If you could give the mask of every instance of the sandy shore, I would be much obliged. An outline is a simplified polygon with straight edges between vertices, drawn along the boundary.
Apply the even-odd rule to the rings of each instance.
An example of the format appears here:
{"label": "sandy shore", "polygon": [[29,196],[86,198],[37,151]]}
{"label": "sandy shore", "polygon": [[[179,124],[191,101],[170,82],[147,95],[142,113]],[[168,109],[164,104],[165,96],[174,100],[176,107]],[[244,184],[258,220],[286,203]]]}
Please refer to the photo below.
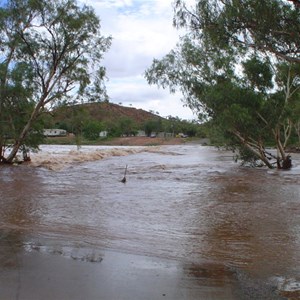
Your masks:
{"label": "sandy shore", "polygon": [[[96,140],[98,141],[92,144],[95,145],[100,145],[123,146],[142,146],[163,145],[178,145],[191,142],[191,139],[187,138],[179,138],[181,137],[173,138],[146,137],[123,137],[100,140]],[[46,143],[53,144],[61,144],[65,145],[70,144],[76,144],[75,137],[73,136],[69,136],[65,137],[46,138]],[[82,144],[87,145],[86,141]],[[192,138],[192,142],[196,141]],[[196,139],[197,142],[201,140]]]}
{"label": "sandy shore", "polygon": [[108,145],[138,146],[159,145],[177,145],[186,143],[187,140],[183,138],[162,138],[154,137],[156,138],[144,137],[119,137],[121,138],[116,138],[106,142],[104,143]]}

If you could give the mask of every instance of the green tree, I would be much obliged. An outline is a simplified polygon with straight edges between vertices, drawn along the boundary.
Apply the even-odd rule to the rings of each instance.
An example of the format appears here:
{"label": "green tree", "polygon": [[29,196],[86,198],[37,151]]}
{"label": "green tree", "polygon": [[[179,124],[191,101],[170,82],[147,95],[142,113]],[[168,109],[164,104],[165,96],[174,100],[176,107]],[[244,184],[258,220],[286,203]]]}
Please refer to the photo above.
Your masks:
{"label": "green tree", "polygon": [[121,133],[122,134],[128,136],[135,135],[137,130],[137,126],[134,120],[128,117],[123,117],[119,119],[118,126]]}
{"label": "green tree", "polygon": [[[256,0],[199,0],[194,7],[187,7],[184,0],[176,0],[175,5],[174,25],[179,28],[184,27],[187,32],[175,49],[160,60],[155,59],[145,75],[150,84],[156,84],[169,89],[173,92],[180,88],[189,107],[198,113],[199,117],[207,120],[228,138],[233,145],[238,145],[241,150],[247,149],[247,157],[249,152],[271,169],[277,161],[279,167],[286,167],[289,159],[284,150],[287,146],[296,112],[292,108],[299,99],[299,87],[300,37],[298,33],[300,29],[300,17],[298,8],[285,1],[273,0],[264,1]],[[277,155],[269,154],[265,147],[271,139],[277,148]]]}
{"label": "green tree", "polygon": [[185,134],[189,136],[189,137],[193,137],[199,134],[200,134],[200,128],[198,123],[194,121],[182,120],[181,123],[181,129],[180,131]]}
{"label": "green tree", "polygon": [[96,140],[98,137],[99,139],[99,133],[103,130],[103,126],[101,122],[96,121],[92,120],[89,121],[83,125],[83,135],[86,139],[91,140]]}
{"label": "green tree", "polygon": [[155,118],[145,121],[144,125],[144,129],[147,136],[150,137],[152,133],[158,134],[157,133],[162,130],[162,123],[160,118]]}
{"label": "green tree", "polygon": [[[96,96],[105,98],[105,88],[103,84],[105,69],[100,65],[103,54],[107,51],[112,39],[101,35],[100,28],[100,22],[92,8],[85,5],[78,5],[75,0],[8,0],[0,9],[0,128],[0,138],[1,162],[12,162],[20,148],[26,141],[36,123],[44,112],[54,107],[59,103],[70,101],[79,101],[85,99],[93,100]],[[6,144],[6,132],[14,132],[13,141],[9,152],[6,156],[3,150]],[[22,116],[15,111],[16,107],[21,108]],[[20,125],[14,128],[16,122]]]}

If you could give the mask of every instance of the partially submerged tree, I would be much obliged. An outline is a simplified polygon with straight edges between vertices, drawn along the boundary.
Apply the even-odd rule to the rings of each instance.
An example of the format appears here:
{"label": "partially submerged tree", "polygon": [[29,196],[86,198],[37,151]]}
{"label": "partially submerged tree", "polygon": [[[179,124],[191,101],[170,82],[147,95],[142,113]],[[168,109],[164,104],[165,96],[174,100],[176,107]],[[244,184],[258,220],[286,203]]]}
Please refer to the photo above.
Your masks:
{"label": "partially submerged tree", "polygon": [[[184,101],[203,118],[210,119],[212,124],[230,138],[231,143],[240,145],[240,148],[246,150],[270,168],[277,164],[279,168],[287,167],[290,160],[285,151],[293,126],[299,117],[293,108],[299,103],[300,69],[300,20],[299,9],[286,1],[272,0],[265,1],[255,0],[199,0],[193,8],[188,8],[183,0],[176,0],[175,5],[174,25],[179,28],[184,27],[187,32],[175,49],[160,60],[154,60],[152,66],[146,71],[145,76],[150,84],[156,84],[173,92],[178,89],[184,94]],[[278,154],[270,153],[266,150],[266,145],[271,143],[276,144]]]}
{"label": "partially submerged tree", "polygon": [[[106,72],[100,64],[103,54],[109,49],[111,38],[102,36],[100,30],[100,21],[91,7],[77,4],[75,0],[8,0],[0,9],[0,158],[0,162],[12,162],[20,148],[24,146],[32,134],[36,133],[34,127],[42,114],[60,102],[64,102],[85,99],[93,100],[105,97],[105,89],[103,81]],[[4,152],[8,139],[12,142],[8,151]]]}

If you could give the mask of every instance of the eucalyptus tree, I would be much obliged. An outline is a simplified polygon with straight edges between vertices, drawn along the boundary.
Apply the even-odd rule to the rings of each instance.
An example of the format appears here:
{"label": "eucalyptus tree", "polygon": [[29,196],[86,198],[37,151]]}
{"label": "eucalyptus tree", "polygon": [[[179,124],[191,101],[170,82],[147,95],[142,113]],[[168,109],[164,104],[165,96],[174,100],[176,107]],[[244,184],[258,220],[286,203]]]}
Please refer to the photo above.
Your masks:
{"label": "eucalyptus tree", "polygon": [[[20,148],[27,144],[31,145],[32,136],[38,132],[38,121],[43,113],[60,103],[72,102],[87,99],[91,101],[102,98],[106,96],[104,82],[105,70],[101,65],[103,54],[108,50],[111,43],[111,38],[103,36],[101,32],[100,21],[91,7],[84,5],[80,5],[74,0],[7,0],[0,8],[0,124],[0,148],[1,162],[12,162]],[[12,141],[9,149],[4,152],[7,138]]]}
{"label": "eucalyptus tree", "polygon": [[[293,109],[299,101],[300,25],[299,8],[288,1],[272,0],[261,1],[257,0],[197,0],[195,6],[188,7],[184,0],[176,0],[174,4],[174,25],[178,28],[184,28],[186,33],[176,47],[160,60],[155,59],[150,68],[146,71],[145,76],[150,84],[156,84],[173,92],[179,89],[183,94],[185,102],[202,117],[210,120],[210,124],[218,127],[233,143],[237,143],[241,150],[245,149],[270,168],[277,162],[279,167],[288,166],[289,158],[285,151],[295,119],[299,118]],[[266,150],[266,144],[272,143],[276,144],[278,154],[270,153]]]}

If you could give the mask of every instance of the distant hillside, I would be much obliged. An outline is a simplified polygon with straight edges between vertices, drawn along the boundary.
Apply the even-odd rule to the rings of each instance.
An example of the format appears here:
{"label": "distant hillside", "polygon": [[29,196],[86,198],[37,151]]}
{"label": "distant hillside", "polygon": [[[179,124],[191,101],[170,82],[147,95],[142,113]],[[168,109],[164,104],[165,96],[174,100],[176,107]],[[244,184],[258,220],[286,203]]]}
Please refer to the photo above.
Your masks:
{"label": "distant hillside", "polygon": [[137,109],[132,107],[126,107],[111,103],[105,102],[101,102],[97,103],[91,103],[83,104],[72,106],[64,106],[57,109],[55,111],[53,114],[55,123],[64,123],[69,121],[73,118],[76,117],[84,119],[88,118],[94,120],[107,123],[112,123],[116,122],[122,118],[129,118],[134,120],[137,125],[142,125],[145,121],[153,119],[160,119],[161,117],[141,109]]}
{"label": "distant hillside", "polygon": [[87,140],[94,140],[98,138],[101,131],[107,131],[109,137],[115,137],[135,135],[140,130],[144,131],[149,136],[156,133],[163,132],[175,134],[179,134],[191,137],[198,135],[202,137],[206,137],[206,133],[200,128],[199,124],[175,118],[164,118],[150,112],[132,107],[127,107],[107,102],[101,102],[97,103],[90,103],[65,106],[61,106],[57,108],[49,114],[44,114],[43,124],[45,129],[51,129],[56,128],[65,130],[69,133],[73,133],[77,136],[83,135]]}

